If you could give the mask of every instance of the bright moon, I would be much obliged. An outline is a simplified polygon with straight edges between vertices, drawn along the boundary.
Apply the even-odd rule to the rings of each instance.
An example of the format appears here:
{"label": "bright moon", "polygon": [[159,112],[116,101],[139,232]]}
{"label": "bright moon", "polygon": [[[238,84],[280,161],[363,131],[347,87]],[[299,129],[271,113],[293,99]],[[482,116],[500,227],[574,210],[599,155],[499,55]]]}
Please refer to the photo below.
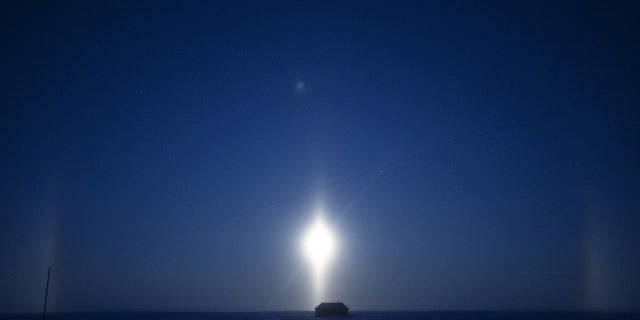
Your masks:
{"label": "bright moon", "polygon": [[322,215],[318,214],[315,219],[312,225],[304,237],[302,243],[304,254],[311,264],[314,281],[315,303],[321,302],[323,298],[326,268],[328,264],[334,256],[336,249],[336,241],[332,232],[326,224]]}
{"label": "bright moon", "polygon": [[305,236],[303,244],[305,254],[315,267],[323,267],[330,259],[333,256],[335,248],[335,241],[333,236],[329,229],[326,225],[323,218],[321,216],[317,216],[315,221],[311,228]]}

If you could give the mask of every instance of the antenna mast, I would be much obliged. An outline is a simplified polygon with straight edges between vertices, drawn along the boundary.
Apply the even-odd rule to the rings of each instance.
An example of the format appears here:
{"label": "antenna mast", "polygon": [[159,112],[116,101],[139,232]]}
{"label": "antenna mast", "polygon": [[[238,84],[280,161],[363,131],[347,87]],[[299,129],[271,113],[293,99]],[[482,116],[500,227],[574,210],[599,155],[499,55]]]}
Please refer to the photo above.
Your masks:
{"label": "antenna mast", "polygon": [[51,266],[49,266],[47,276],[46,290],[45,291],[44,304],[42,316],[41,320],[46,320],[46,311],[48,295],[49,284],[50,276]]}

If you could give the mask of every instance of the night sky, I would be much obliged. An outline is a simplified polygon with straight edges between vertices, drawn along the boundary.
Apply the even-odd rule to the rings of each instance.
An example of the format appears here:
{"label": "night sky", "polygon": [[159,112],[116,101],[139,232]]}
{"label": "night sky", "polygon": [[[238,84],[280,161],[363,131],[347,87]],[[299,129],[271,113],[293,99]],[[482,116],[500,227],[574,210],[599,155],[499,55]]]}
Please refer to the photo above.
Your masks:
{"label": "night sky", "polygon": [[151,310],[184,311],[310,310],[314,305],[309,265],[300,250],[300,242],[315,213],[321,210],[337,238],[337,252],[327,273],[326,298],[362,310],[637,310],[640,299],[640,130],[640,6],[637,2],[335,1],[202,1],[170,1],[2,1],[1,11],[0,90],[0,312],[37,312],[41,310],[48,266],[52,266],[49,311]]}

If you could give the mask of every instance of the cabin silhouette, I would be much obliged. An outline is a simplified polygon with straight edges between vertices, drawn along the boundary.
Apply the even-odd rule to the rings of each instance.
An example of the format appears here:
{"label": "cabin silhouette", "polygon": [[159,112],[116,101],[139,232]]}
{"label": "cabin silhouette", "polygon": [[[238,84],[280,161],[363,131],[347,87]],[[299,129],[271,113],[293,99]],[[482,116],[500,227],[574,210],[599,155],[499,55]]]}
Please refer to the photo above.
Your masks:
{"label": "cabin silhouette", "polygon": [[349,308],[345,304],[341,302],[336,302],[328,303],[324,302],[320,304],[315,308],[315,317],[327,317],[344,316],[348,316],[348,312]]}

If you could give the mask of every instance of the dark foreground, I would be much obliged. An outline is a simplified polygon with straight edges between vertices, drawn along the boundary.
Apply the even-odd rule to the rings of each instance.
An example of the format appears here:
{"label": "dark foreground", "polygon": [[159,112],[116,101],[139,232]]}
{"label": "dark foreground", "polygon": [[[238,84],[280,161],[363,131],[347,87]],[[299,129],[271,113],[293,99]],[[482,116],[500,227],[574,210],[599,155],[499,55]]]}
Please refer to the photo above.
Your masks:
{"label": "dark foreground", "polygon": [[[631,319],[640,319],[640,313],[604,312],[522,312],[484,311],[480,312],[472,311],[407,312],[382,312],[352,311],[348,318],[332,318],[336,319],[364,320],[368,319],[383,320],[389,319],[406,320],[428,319],[433,320],[571,320],[579,320],[586,319],[591,320],[610,319],[614,320]],[[172,312],[106,312],[60,313],[49,314],[46,320],[210,320],[221,319],[244,320],[282,320],[305,319],[332,319],[330,318],[315,318],[314,312],[289,312]],[[0,320],[35,320],[41,318],[41,314],[0,314]]]}

